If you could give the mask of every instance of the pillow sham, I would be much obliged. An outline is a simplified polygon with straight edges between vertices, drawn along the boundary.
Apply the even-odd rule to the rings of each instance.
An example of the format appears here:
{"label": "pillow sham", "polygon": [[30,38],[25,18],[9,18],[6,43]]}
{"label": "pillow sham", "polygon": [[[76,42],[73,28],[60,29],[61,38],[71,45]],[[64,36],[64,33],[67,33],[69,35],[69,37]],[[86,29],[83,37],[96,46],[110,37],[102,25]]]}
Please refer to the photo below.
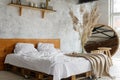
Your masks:
{"label": "pillow sham", "polygon": [[37,50],[40,51],[50,51],[52,52],[57,49],[54,48],[54,44],[48,43],[38,43]]}
{"label": "pillow sham", "polygon": [[14,53],[21,54],[32,52],[37,51],[37,50],[38,49],[34,48],[34,44],[28,43],[17,43],[15,46]]}

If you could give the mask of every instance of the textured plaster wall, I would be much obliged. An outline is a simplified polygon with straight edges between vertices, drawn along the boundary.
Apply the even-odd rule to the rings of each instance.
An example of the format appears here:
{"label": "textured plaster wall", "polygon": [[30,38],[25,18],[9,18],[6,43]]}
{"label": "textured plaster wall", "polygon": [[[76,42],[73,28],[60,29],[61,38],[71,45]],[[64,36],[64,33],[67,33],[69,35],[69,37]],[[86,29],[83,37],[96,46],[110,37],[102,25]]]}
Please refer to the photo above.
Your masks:
{"label": "textured plaster wall", "polygon": [[100,24],[104,24],[108,25],[109,23],[109,7],[108,0],[99,0],[98,2],[99,8],[99,12],[101,16],[100,17],[99,22]]}
{"label": "textured plaster wall", "polygon": [[[73,27],[71,19],[69,15],[69,9],[70,7],[79,18],[79,6],[81,5],[76,4],[77,0],[52,0],[50,1],[50,5],[54,7],[53,8],[58,12],[52,13],[45,13],[45,18],[43,19],[42,20],[40,11],[33,10],[27,9],[23,9],[23,13],[22,16],[19,16],[18,11],[19,11],[18,8],[6,5],[11,1],[9,0],[0,0],[0,38],[35,38],[39,39],[44,38],[59,38],[61,41],[61,50],[68,52],[75,51],[80,51],[79,40],[78,33],[73,30]],[[40,1],[40,0],[34,0],[32,1],[38,4],[40,3]],[[91,2],[90,4],[86,4],[91,6]],[[42,0],[41,1],[45,1],[46,0]],[[24,3],[25,0],[23,0]]]}

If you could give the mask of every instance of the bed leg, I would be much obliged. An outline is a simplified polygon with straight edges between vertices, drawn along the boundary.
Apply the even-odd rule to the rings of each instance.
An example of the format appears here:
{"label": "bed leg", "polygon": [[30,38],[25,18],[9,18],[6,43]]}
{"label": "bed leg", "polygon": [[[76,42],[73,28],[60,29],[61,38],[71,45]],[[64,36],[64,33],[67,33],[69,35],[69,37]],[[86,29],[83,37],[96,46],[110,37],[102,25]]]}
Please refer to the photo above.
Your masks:
{"label": "bed leg", "polygon": [[25,71],[22,67],[21,72],[23,76],[25,75]]}
{"label": "bed leg", "polygon": [[22,67],[21,72],[22,74],[26,79],[30,77],[30,75],[31,71],[26,69],[23,69]]}
{"label": "bed leg", "polygon": [[5,65],[5,69],[4,67],[5,71],[10,71],[11,69],[10,65],[6,64]]}
{"label": "bed leg", "polygon": [[91,77],[91,71],[90,71],[86,73],[86,77]]}
{"label": "bed leg", "polygon": [[12,69],[13,72],[17,72],[17,67],[13,66]]}
{"label": "bed leg", "polygon": [[40,80],[44,78],[44,77],[42,73],[37,73],[36,76],[37,80]]}
{"label": "bed leg", "polygon": [[71,75],[71,80],[76,80],[76,76],[74,74],[72,77]]}

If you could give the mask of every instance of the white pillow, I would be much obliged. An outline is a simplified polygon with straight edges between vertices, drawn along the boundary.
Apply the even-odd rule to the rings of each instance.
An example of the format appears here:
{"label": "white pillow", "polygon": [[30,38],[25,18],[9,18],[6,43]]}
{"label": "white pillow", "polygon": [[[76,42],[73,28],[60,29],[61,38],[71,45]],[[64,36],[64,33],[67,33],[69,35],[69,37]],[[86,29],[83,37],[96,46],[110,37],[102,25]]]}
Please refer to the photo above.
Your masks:
{"label": "white pillow", "polygon": [[55,50],[54,45],[55,44],[47,43],[38,43],[37,50],[40,51],[51,51]]}
{"label": "white pillow", "polygon": [[52,55],[53,53],[54,55],[54,52],[44,51],[39,51],[39,54],[42,56],[47,57]]}
{"label": "white pillow", "polygon": [[29,43],[17,43],[15,46],[14,53],[20,54],[29,53],[30,52],[37,51],[37,49],[35,49],[33,44]]}

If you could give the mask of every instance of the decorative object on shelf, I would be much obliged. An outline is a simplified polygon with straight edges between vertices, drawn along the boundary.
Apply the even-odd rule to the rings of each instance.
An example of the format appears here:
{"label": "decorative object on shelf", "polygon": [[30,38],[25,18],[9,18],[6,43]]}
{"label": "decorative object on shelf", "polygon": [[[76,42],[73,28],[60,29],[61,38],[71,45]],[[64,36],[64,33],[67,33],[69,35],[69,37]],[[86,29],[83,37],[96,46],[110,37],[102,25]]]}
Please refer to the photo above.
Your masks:
{"label": "decorative object on shelf", "polygon": [[46,7],[44,2],[40,3],[40,8],[45,9]]}
{"label": "decorative object on shelf", "polygon": [[37,3],[34,3],[34,7],[38,7]]}
{"label": "decorative object on shelf", "polygon": [[15,3],[13,1],[13,0],[11,0],[11,4]]}
{"label": "decorative object on shelf", "polygon": [[21,0],[17,0],[17,4],[21,5]]}
{"label": "decorative object on shelf", "polygon": [[91,34],[95,24],[97,24],[99,18],[99,14],[96,12],[98,12],[98,8],[97,4],[95,4],[90,12],[86,11],[84,10],[86,9],[82,9],[85,7],[82,7],[81,6],[80,11],[83,15],[83,20],[81,23],[80,21],[74,14],[72,10],[71,9],[69,13],[72,19],[73,23],[73,27],[75,31],[79,32],[79,36],[81,40],[80,39],[80,43],[82,50],[81,54],[82,53],[86,52],[85,51],[84,47],[86,42],[87,42],[88,38]]}
{"label": "decorative object on shelf", "polygon": [[49,6],[48,2],[51,0],[46,0],[46,9],[48,9],[48,4]]}
{"label": "decorative object on shelf", "polygon": [[33,4],[35,3],[31,2],[30,1],[29,6],[33,7],[35,5]]}

